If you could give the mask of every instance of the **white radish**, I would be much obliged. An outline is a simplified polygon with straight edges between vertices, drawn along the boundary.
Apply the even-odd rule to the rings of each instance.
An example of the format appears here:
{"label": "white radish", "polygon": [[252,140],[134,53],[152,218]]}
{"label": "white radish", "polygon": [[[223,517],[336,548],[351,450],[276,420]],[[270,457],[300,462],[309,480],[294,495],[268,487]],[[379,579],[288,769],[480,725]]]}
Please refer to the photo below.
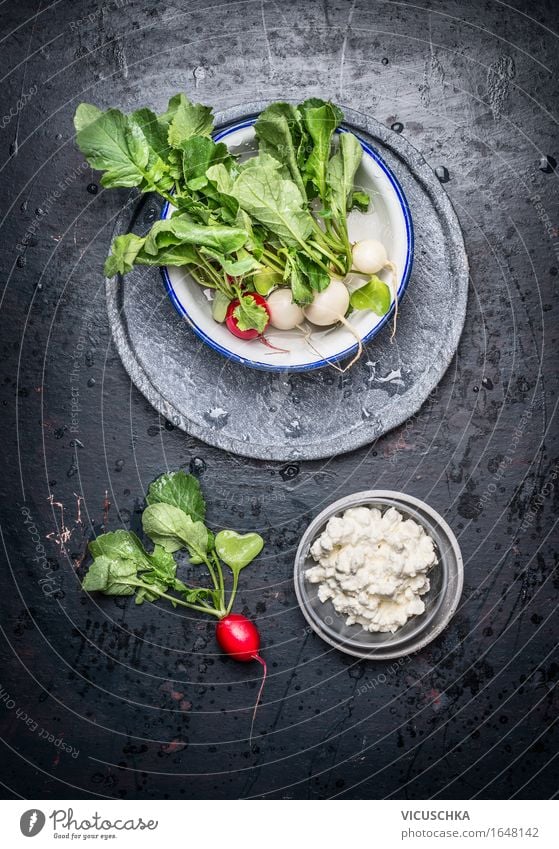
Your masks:
{"label": "white radish", "polygon": [[275,328],[281,330],[290,330],[295,328],[304,320],[303,309],[293,302],[292,293],[290,288],[279,288],[272,292],[267,299],[267,303],[270,314],[270,324]]}
{"label": "white radish", "polygon": [[380,241],[373,239],[365,239],[354,244],[352,250],[353,266],[358,272],[371,275],[376,274],[385,268],[390,269],[392,276],[392,285],[394,302],[395,306],[393,331],[391,337],[392,339],[395,334],[398,310],[398,299],[397,290],[396,267],[394,263],[389,261],[385,247]]}
{"label": "white radish", "polygon": [[355,243],[352,249],[353,265],[356,270],[365,274],[376,274],[381,270],[388,265],[388,258],[386,250],[384,246],[380,241],[373,239],[366,239]]}
{"label": "white radish", "polygon": [[311,304],[305,307],[303,311],[306,318],[314,324],[321,326],[327,326],[335,323],[344,317],[349,305],[349,293],[342,281],[336,278],[332,278],[330,284],[322,291],[316,293]]}
{"label": "white radish", "polygon": [[331,278],[330,284],[321,292],[316,293],[311,304],[305,307],[303,311],[305,317],[312,323],[319,326],[327,326],[339,322],[346,327],[358,342],[358,350],[356,355],[351,361],[344,371],[350,368],[360,357],[363,349],[361,337],[345,317],[349,304],[350,297],[347,289],[343,282],[337,278]]}

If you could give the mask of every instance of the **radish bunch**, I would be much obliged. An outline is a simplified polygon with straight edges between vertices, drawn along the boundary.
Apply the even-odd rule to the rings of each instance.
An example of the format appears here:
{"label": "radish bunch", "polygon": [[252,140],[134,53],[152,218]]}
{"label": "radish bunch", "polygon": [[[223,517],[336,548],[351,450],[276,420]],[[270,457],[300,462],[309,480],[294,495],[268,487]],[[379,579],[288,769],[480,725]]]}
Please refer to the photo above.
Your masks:
{"label": "radish bunch", "polygon": [[[161,475],[150,485],[146,498],[147,505],[142,515],[143,529],[154,545],[152,552],[147,551],[138,537],[131,531],[119,530],[98,536],[89,546],[93,560],[82,582],[83,589],[113,596],[135,596],[136,604],[163,601],[213,616],[217,619],[216,639],[223,651],[237,661],[246,662],[254,660],[262,665],[264,673],[255,708],[258,704],[266,676],[266,664],[260,654],[260,635],[255,625],[243,615],[232,612],[241,571],[259,555],[264,545],[262,537],[256,533],[241,534],[231,529],[222,530],[214,535],[204,523],[206,505],[197,478],[182,471]],[[191,567],[204,566],[208,580],[203,584],[178,577],[175,552],[186,549]],[[227,590],[224,567],[231,571],[231,588]]]}

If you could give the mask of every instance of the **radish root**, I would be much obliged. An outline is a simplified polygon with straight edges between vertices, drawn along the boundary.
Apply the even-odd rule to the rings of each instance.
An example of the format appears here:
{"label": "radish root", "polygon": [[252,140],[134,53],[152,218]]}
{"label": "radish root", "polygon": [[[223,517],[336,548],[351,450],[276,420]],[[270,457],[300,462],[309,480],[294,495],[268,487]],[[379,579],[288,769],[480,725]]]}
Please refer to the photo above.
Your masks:
{"label": "radish root", "polygon": [[396,332],[398,312],[398,303],[397,280],[397,272],[396,265],[390,261],[385,264],[386,268],[390,269],[392,277],[392,286],[394,301],[395,310],[394,313],[393,327],[390,339],[393,340]]}
{"label": "radish root", "polygon": [[267,663],[260,655],[256,654],[252,657],[262,665],[263,669],[263,675],[253,712],[252,716],[249,739],[249,747],[252,747],[253,733],[255,720],[257,711],[267,677]]}
{"label": "radish root", "polygon": [[336,363],[332,362],[322,353],[317,349],[311,341],[312,331],[307,330],[303,325],[296,325],[297,329],[301,332],[312,351],[320,357],[327,360],[328,364],[334,369],[342,374],[349,370],[361,357],[363,349],[362,338],[348,320],[342,316],[338,316],[338,321],[346,327],[354,337],[358,344],[358,351],[348,365],[342,368]]}

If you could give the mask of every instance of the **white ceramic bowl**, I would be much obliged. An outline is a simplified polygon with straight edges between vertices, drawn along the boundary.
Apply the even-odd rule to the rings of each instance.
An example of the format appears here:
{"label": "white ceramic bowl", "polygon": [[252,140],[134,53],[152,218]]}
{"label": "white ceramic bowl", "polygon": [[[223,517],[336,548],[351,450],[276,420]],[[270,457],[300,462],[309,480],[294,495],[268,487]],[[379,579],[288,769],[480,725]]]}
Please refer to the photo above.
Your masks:
{"label": "white ceramic bowl", "polygon": [[[312,330],[312,349],[299,330],[281,331],[269,328],[265,335],[271,345],[284,349],[286,353],[273,350],[259,340],[245,341],[234,337],[225,326],[214,321],[211,314],[211,290],[205,290],[192,279],[185,268],[167,267],[162,269],[165,286],[173,304],[203,342],[226,357],[246,366],[269,371],[304,371],[319,368],[350,356],[358,350],[355,337],[343,326]],[[400,302],[408,283],[413,259],[413,225],[408,205],[398,181],[377,152],[357,135],[365,153],[356,175],[356,186],[369,193],[371,200],[370,212],[352,211],[348,217],[349,233],[352,242],[365,238],[376,238],[384,244],[389,258],[396,265],[398,298]],[[257,148],[253,126],[255,118],[235,122],[215,134],[215,140],[225,140],[231,152],[245,157],[256,152]],[[389,313],[380,317],[369,311],[357,311],[351,314],[351,322],[364,342],[369,341],[390,321],[394,308],[393,302]],[[173,211],[173,207],[166,203],[161,217],[168,218]],[[392,289],[390,272],[382,272],[382,276]]]}

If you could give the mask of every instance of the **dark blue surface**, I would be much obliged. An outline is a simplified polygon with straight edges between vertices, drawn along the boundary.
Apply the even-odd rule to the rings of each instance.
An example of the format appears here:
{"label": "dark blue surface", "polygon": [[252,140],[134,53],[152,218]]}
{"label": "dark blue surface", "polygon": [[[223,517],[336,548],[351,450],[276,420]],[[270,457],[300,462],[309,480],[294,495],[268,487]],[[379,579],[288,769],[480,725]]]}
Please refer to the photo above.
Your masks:
{"label": "dark blue surface", "polygon": [[[5,796],[37,798],[381,798],[540,798],[556,794],[558,774],[557,636],[559,468],[556,418],[558,330],[557,173],[550,163],[557,158],[558,3],[442,2],[424,6],[379,2],[168,3],[66,1],[49,5],[25,0],[2,5],[5,46],[0,116],[2,267],[0,412],[2,416],[1,539],[3,574],[0,652],[2,783]],[[132,110],[147,103],[160,111],[178,89],[219,109],[260,98],[325,96],[401,130],[442,178],[462,224],[471,268],[468,313],[459,351],[439,386],[415,417],[367,448],[325,461],[286,464],[240,459],[202,444],[157,415],[131,384],[109,338],[102,269],[115,219],[122,209],[138,210],[133,191],[104,191],[73,145],[72,114],[80,100]],[[465,589],[457,615],[439,640],[400,664],[359,662],[335,652],[310,632],[296,605],[292,582],[294,550],[307,523],[334,499],[370,487],[403,490],[427,501],[444,516],[459,538],[465,562]],[[198,474],[208,499],[211,526],[262,531],[268,546],[256,565],[244,571],[237,609],[257,621],[270,673],[257,717],[253,748],[246,742],[261,669],[227,660],[216,650],[212,622],[159,607],[84,595],[80,590],[86,542],[104,529],[139,529],[145,487],[162,471],[181,467]],[[312,374],[291,376],[289,400]],[[342,399],[351,374],[336,378]],[[386,380],[386,393],[398,394],[398,384]],[[154,220],[146,204],[144,224]]]}

